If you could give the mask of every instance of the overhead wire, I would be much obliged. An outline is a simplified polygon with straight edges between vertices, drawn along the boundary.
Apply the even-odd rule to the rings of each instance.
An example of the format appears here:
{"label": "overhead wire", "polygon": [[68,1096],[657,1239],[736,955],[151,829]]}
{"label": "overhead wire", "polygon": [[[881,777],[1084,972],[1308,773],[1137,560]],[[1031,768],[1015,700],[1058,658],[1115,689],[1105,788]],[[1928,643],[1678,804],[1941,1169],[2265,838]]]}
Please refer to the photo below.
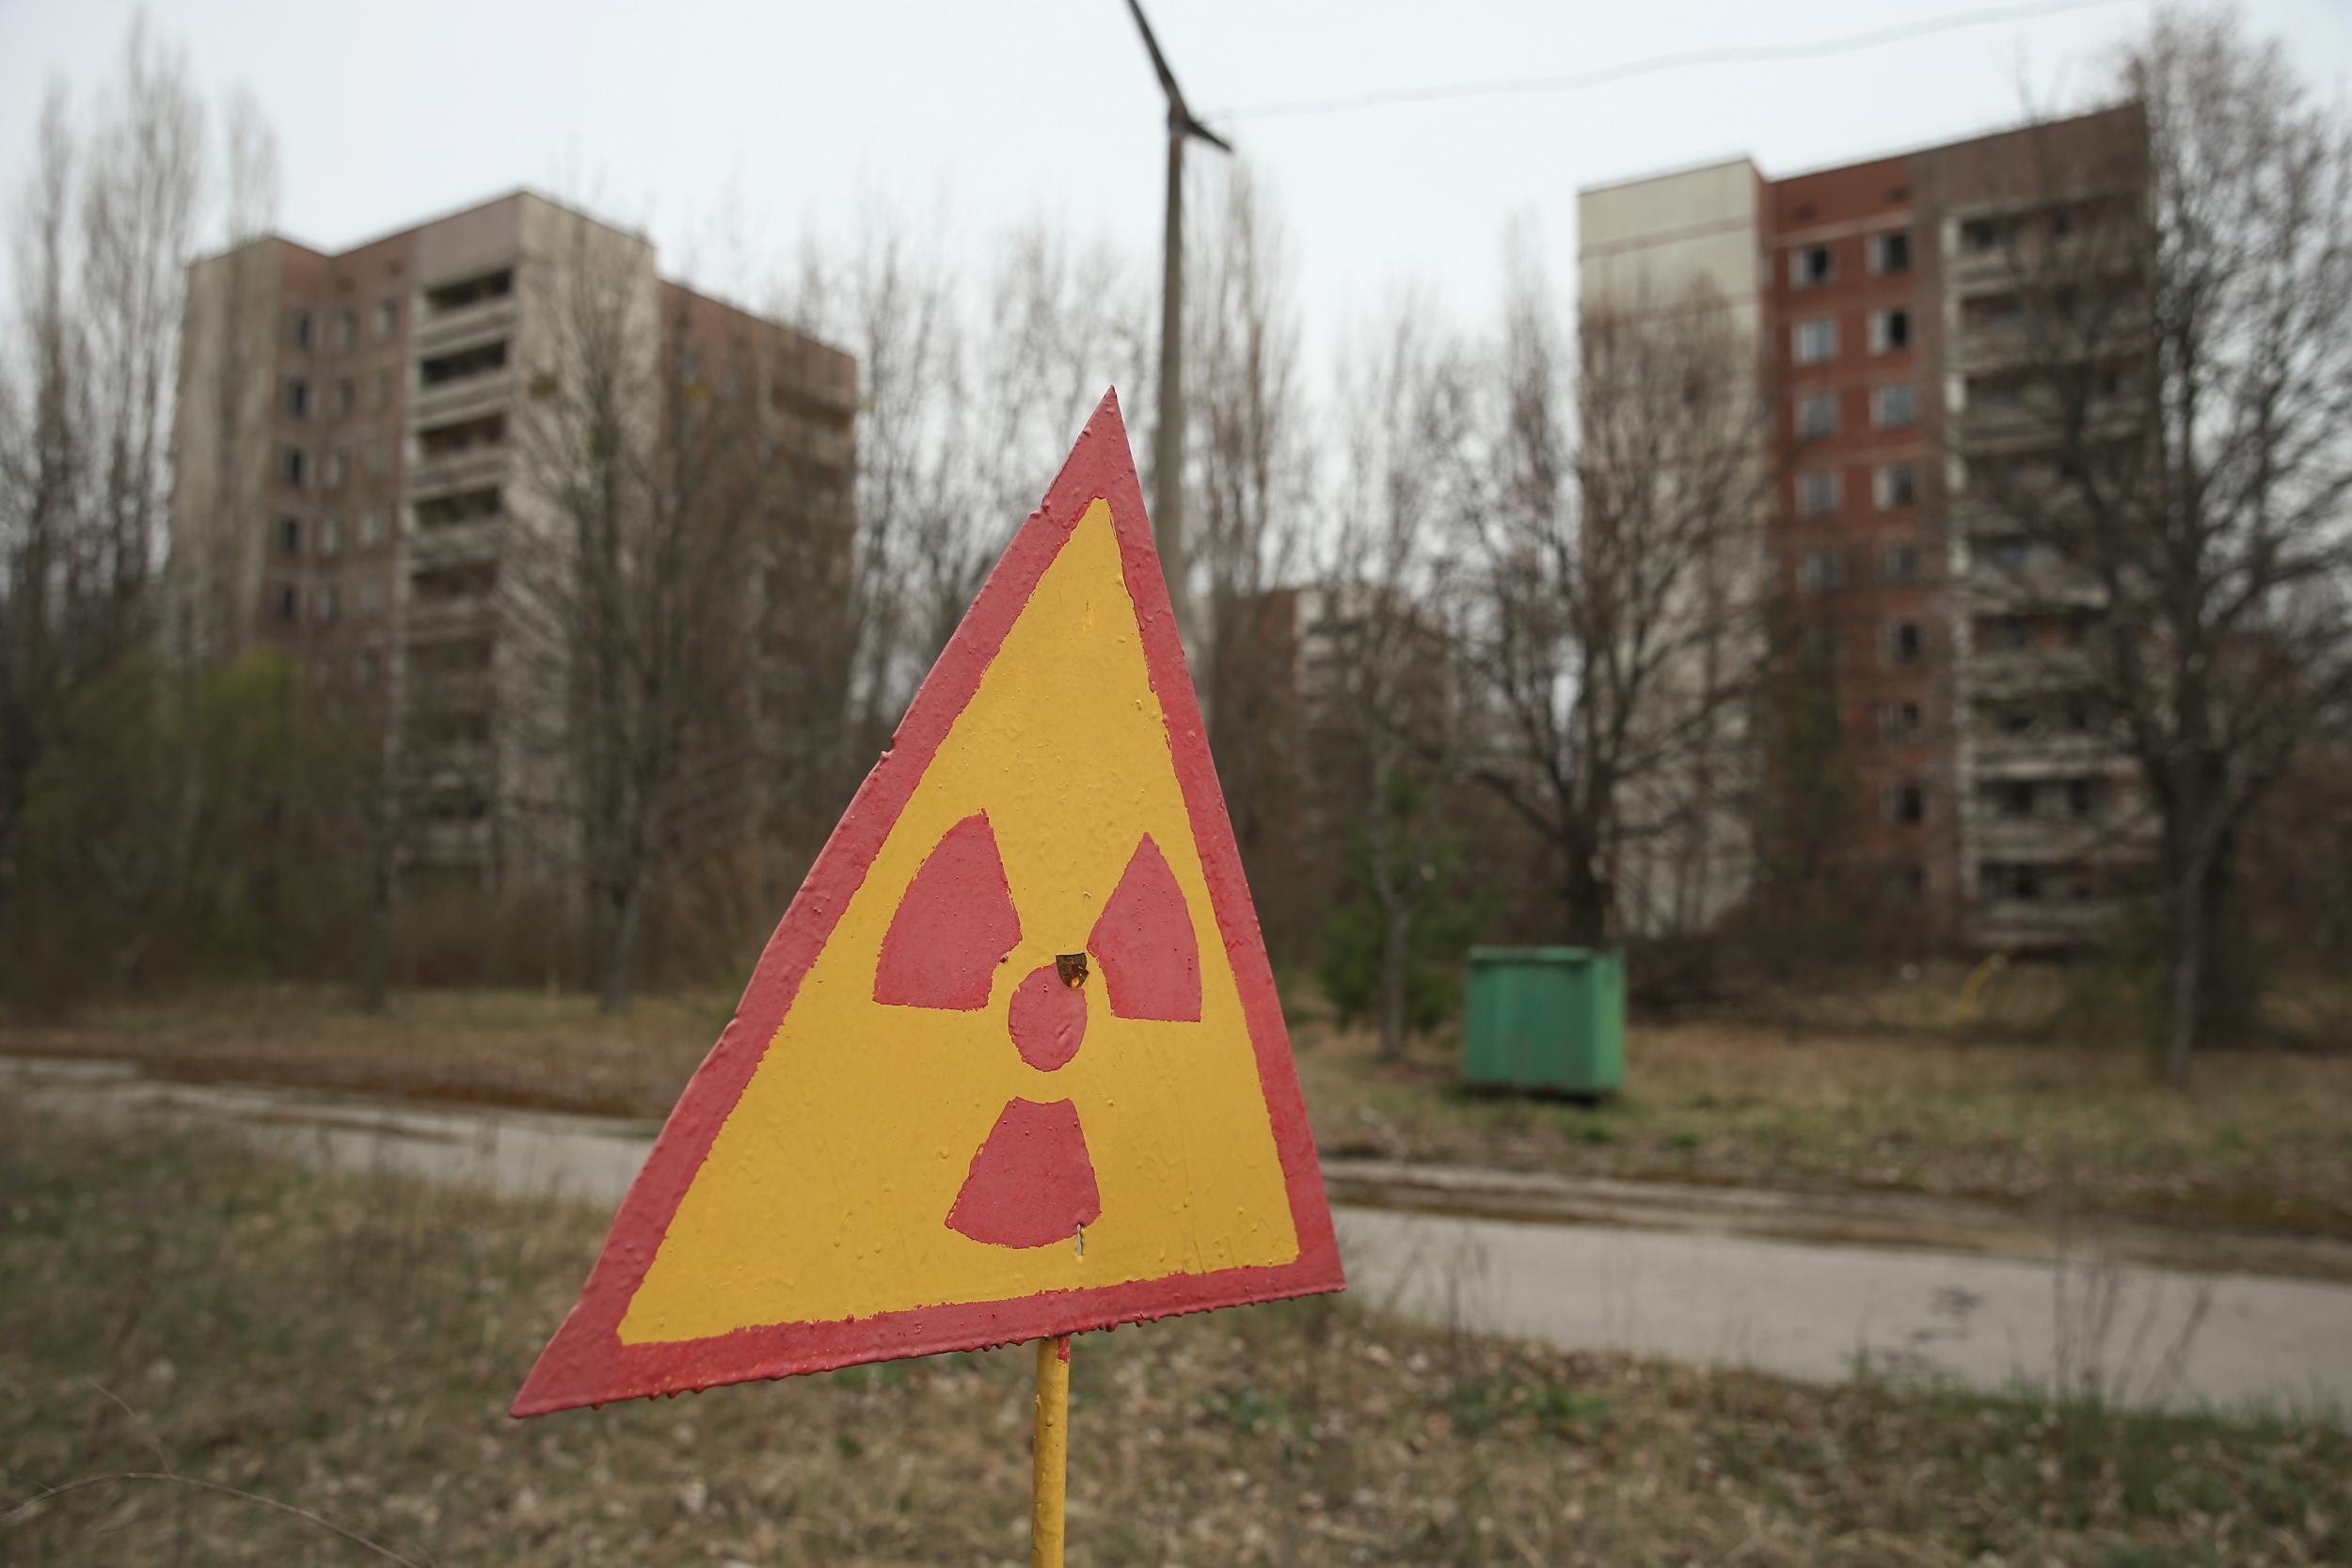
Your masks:
{"label": "overhead wire", "polygon": [[1579,72],[1532,77],[1497,78],[1422,87],[1375,89],[1329,98],[1246,104],[1213,113],[1208,119],[1233,121],[1296,118],[1487,97],[1566,93],[1692,67],[1785,62],[1837,56],[1942,33],[2007,21],[2026,20],[2133,3],[2129,0],[2036,0],[2030,3],[1957,12],[1834,38],[1801,42],[1715,46],[1659,55]]}

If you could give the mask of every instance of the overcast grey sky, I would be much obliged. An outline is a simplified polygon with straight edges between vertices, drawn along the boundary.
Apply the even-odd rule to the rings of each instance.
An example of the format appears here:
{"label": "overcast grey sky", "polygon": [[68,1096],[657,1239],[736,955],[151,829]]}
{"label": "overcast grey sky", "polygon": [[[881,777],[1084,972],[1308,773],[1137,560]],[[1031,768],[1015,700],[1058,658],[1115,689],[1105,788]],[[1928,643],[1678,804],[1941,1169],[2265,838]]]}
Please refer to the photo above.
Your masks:
{"label": "overcast grey sky", "polygon": [[[650,229],[670,265],[727,292],[760,292],[739,261],[689,243],[731,205],[755,244],[789,258],[806,230],[837,234],[878,196],[943,227],[949,247],[971,246],[999,223],[1041,214],[1090,235],[1106,233],[1151,266],[1158,241],[1163,119],[1157,91],[1121,0],[725,6],[681,0],[421,0],[397,5],[306,0],[151,0],[159,32],[185,45],[203,90],[217,103],[239,78],[253,87],[283,143],[283,231],[330,249],[523,183],[596,196],[607,214]],[[1820,0],[1806,6],[1670,1],[1597,5],[1401,0],[1155,0],[1153,21],[1197,112],[1229,133],[1262,172],[1283,210],[1314,338],[1411,284],[1467,320],[1483,318],[1499,290],[1505,223],[1528,216],[1564,281],[1573,265],[1578,187],[1744,151],[1773,175],[1965,135],[2015,118],[2023,92],[2071,103],[2094,81],[2116,40],[2145,23],[2146,0],[2052,11],[1811,61],[1689,67],[1575,93],[1476,99],[1296,118],[1228,116],[1242,106],[1459,81],[1576,72],[1692,48],[1804,42],[1985,8],[1990,0]],[[84,90],[109,71],[132,9],[130,0],[0,0],[0,172],[11,206],[25,168],[44,80],[60,73]],[[2315,84],[2339,94],[2352,58],[2352,0],[2256,0],[2249,20],[2288,40]]]}

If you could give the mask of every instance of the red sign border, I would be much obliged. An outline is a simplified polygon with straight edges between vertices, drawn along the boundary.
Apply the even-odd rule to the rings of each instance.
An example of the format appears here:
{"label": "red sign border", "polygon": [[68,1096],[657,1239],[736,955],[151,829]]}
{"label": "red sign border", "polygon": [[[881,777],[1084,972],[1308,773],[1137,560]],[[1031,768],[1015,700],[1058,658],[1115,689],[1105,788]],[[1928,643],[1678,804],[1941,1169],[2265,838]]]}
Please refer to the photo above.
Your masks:
{"label": "red sign border", "polygon": [[[580,1297],[532,1368],[510,1412],[518,1417],[914,1355],[977,1349],[1174,1315],[1342,1290],[1345,1281],[1275,985],[1200,717],[1115,391],[1103,398],[1041,506],[1020,528],[916,694],[885,753],[866,777],[765,948],[736,1013],[675,1106],[619,1210]],[[760,1326],[691,1341],[623,1344],[616,1330],[684,1196],[883,842],[1041,578],[1095,500],[1106,500],[1210,898],[1248,1028],[1300,1250],[1295,1261],[833,1321]]]}

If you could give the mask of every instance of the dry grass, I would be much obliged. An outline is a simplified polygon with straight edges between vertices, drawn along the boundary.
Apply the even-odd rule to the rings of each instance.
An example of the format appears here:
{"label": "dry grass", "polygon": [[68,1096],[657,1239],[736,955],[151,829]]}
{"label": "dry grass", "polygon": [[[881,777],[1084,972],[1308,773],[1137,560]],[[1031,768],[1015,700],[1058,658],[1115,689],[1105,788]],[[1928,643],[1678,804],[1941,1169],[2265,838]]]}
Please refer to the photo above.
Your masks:
{"label": "dry grass", "polygon": [[[600,1233],[601,1213],[291,1170],[192,1133],[36,1125],[0,1115],[0,1463],[9,1501],[80,1475],[164,1470],[281,1499],[345,1524],[421,1563],[1001,1563],[1025,1560],[1026,1353],[944,1357],[517,1424],[501,1413],[532,1353],[571,1299]],[[1071,1525],[1074,1560],[1098,1563],[2085,1564],[2311,1564],[2352,1556],[2352,1446],[2338,1424],[2137,1418],[1863,1386],[1830,1392],[1391,1327],[1328,1301],[1238,1311],[1084,1338],[1076,1349]],[[362,1554],[297,1519],[180,1487],[132,1482],[56,1498],[0,1521],[0,1559],[29,1564],[358,1562]]]}
{"label": "dry grass", "polygon": [[346,993],[317,986],[281,985],[210,990],[166,1001],[86,1008],[67,1022],[0,1023],[0,1053],[132,1058],[161,1073],[196,1080],[267,1083],[649,1118],[664,1116],[733,1011],[733,996],[651,996],[621,1019],[607,1018],[585,995],[518,990],[425,990],[397,993],[384,1015],[361,1013]]}
{"label": "dry grass", "polygon": [[[2210,1055],[2187,1096],[2151,1085],[2135,1052],[2083,1025],[2028,1043],[1952,1033],[1948,1011],[1958,985],[1943,974],[1924,984],[1852,990],[1809,1002],[1812,1022],[1772,1030],[1714,1022],[1633,1027],[1627,1096],[1607,1107],[1466,1096],[1454,1089],[1455,1052],[1450,1041],[1422,1042],[1401,1066],[1377,1064],[1370,1040],[1311,1014],[1293,1022],[1299,1064],[1319,1141],[1325,1149],[1511,1167],[1713,1182],[1837,1185],[1990,1197],[2262,1228],[2343,1233],[2352,1229],[2352,1055],[2250,1048]],[[172,1003],[93,1009],[69,1024],[0,1026],[0,1051],[130,1056],[175,1076],[280,1083],[660,1118],[726,1021],[733,997],[649,998],[627,1020],[603,1019],[585,997],[518,991],[406,992],[385,1017],[360,1015],[342,994],[310,987],[210,991]],[[2005,1030],[2053,1018],[2047,981],[2025,974],[1988,993],[1988,1013]]]}
{"label": "dry grass", "polygon": [[1704,1023],[1631,1028],[1626,1096],[1598,1108],[1542,1100],[1469,1096],[1454,1087],[1456,1060],[1448,1043],[1420,1043],[1404,1065],[1378,1064],[1371,1040],[1308,1020],[1293,1031],[1308,1099],[1322,1148],[1514,1167],[1716,1182],[1841,1185],[1994,1198],[2253,1227],[2341,1233],[2352,1227],[2352,1056],[2247,1050],[2211,1057],[2188,1095],[2152,1085],[2133,1053],[1914,1036],[1788,1032]]}

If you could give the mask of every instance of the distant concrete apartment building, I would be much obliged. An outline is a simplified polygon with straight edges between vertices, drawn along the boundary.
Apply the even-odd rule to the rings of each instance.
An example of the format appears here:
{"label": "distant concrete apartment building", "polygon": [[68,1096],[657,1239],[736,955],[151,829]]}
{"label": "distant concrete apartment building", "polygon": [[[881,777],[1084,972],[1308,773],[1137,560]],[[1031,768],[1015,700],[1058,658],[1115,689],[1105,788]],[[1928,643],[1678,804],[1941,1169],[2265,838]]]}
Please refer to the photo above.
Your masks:
{"label": "distant concrete apartment building", "polygon": [[2129,832],[2129,765],[2095,728],[2074,648],[2102,611],[2095,596],[2062,579],[1969,483],[1985,461],[2044,462],[2059,435],[2021,416],[2015,392],[2020,247],[2061,242],[2074,205],[2143,166],[2144,119],[2127,108],[1773,181],[1744,158],[1581,192],[1580,300],[1586,312],[1660,306],[1703,283],[1753,335],[1776,429],[1758,442],[1777,474],[1777,497],[1756,520],[1765,567],[1796,617],[1819,638],[1836,694],[1838,763],[1854,786],[1851,848],[1920,936],[1989,947],[2059,946],[2090,935],[2110,912],[2113,879],[2139,852]]}
{"label": "distant concrete apartment building", "polygon": [[[658,356],[739,355],[753,384],[708,390],[757,398],[763,437],[746,460],[791,465],[797,523],[847,545],[857,373],[849,356],[658,277],[651,242],[532,193],[517,192],[331,255],[271,234],[190,265],[177,413],[172,551],[183,644],[209,659],[272,642],[297,654],[336,698],[383,713],[409,826],[402,835],[407,866],[461,885],[499,886],[556,853],[533,810],[564,788],[561,761],[527,738],[529,719],[562,702],[561,679],[522,651],[516,582],[559,527],[546,483],[530,459],[533,421],[548,419],[532,376],[564,354],[562,301],[587,264],[628,299],[628,374],[650,404]],[[746,693],[747,722],[757,717],[758,694]]]}

